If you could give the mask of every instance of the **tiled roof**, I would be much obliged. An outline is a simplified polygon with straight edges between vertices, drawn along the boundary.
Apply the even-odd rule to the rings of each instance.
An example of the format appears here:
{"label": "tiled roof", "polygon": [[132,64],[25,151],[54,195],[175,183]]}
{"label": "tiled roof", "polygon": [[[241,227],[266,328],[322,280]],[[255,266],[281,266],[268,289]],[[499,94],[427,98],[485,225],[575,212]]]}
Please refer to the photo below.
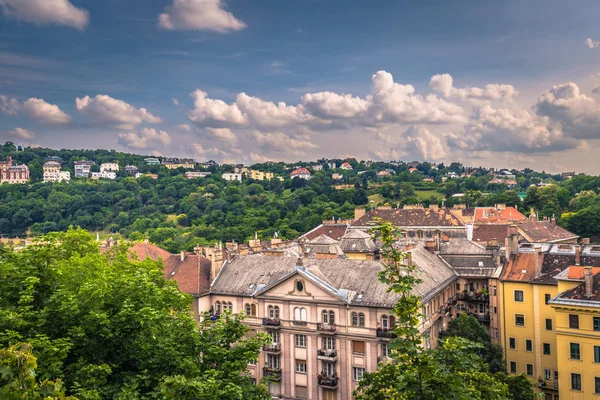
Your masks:
{"label": "tiled roof", "polygon": [[[568,270],[567,278],[571,279],[582,279],[584,278],[585,268],[584,266],[570,266]],[[592,270],[592,274],[596,274],[600,272],[600,267],[593,267]]]}
{"label": "tiled roof", "polygon": [[311,240],[322,234],[326,235],[335,240],[340,240],[347,230],[349,225],[347,224],[321,224],[312,230],[299,237],[300,240],[304,239]]}
{"label": "tiled roof", "polygon": [[507,264],[501,276],[501,280],[506,281],[513,281],[528,282],[535,278],[537,257],[539,256],[535,253],[517,253]]}
{"label": "tiled roof", "polygon": [[474,222],[477,223],[506,223],[512,221],[521,221],[527,219],[523,214],[513,207],[507,207],[502,209],[498,209],[494,207],[478,207],[475,209]]}
{"label": "tiled roof", "polygon": [[310,175],[310,172],[305,168],[298,168],[291,172],[291,176],[293,176],[303,174]]}
{"label": "tiled roof", "polygon": [[465,238],[455,237],[450,237],[448,241],[440,243],[440,254],[465,255],[471,255],[475,254],[490,255],[493,253],[481,245]]}
{"label": "tiled roof", "polygon": [[377,247],[371,236],[367,233],[360,230],[355,229],[350,231],[345,235],[341,238],[340,245],[342,251],[347,252],[371,252],[375,251]]}
{"label": "tiled roof", "polygon": [[530,222],[519,223],[518,228],[519,232],[527,241],[537,243],[554,242],[569,239],[575,239],[579,236],[551,222],[547,221],[528,221]]}
{"label": "tiled roof", "polygon": [[365,226],[372,225],[375,218],[380,218],[385,221],[389,221],[396,226],[403,227],[411,226],[428,227],[457,227],[465,225],[446,208],[435,209],[425,208],[410,208],[408,209],[377,209],[370,211],[361,217],[352,224],[354,226]]}
{"label": "tiled roof", "polygon": [[591,297],[586,296],[586,291],[585,282],[574,288],[570,290],[565,292],[559,296],[559,299],[576,300],[580,300],[598,302],[600,301],[600,273],[596,273],[592,279],[592,290]]}
{"label": "tiled roof", "polygon": [[473,241],[476,242],[489,243],[494,242],[498,244],[503,244],[506,237],[508,233],[508,225],[485,224],[481,225],[475,225],[473,228]]}
{"label": "tiled roof", "polygon": [[163,261],[171,256],[171,253],[153,244],[144,242],[137,242],[128,249],[135,254],[140,261],[141,261],[147,258],[150,258],[154,260],[162,259]]}

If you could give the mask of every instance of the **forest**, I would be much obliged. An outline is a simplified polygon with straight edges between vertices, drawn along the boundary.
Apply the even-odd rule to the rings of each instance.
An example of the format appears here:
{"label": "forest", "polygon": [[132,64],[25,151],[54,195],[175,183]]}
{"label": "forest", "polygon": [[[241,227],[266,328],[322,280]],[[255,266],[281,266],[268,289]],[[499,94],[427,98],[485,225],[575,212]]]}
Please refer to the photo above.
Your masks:
{"label": "forest", "polygon": [[[320,160],[312,162],[255,164],[254,169],[273,172],[282,179],[259,181],[249,179],[231,182],[221,179],[221,173],[233,171],[234,165],[216,165],[206,169],[213,173],[205,178],[185,179],[183,169],[170,170],[161,165],[144,165],[144,156],[105,150],[56,150],[40,148],[19,148],[8,142],[0,146],[0,159],[10,156],[19,163],[26,163],[31,171],[31,184],[0,184],[0,235],[8,237],[34,236],[79,227],[103,235],[119,235],[134,240],[147,239],[173,252],[219,241],[245,242],[256,234],[261,239],[271,238],[276,234],[285,239],[293,239],[327,219],[352,218],[354,207],[373,207],[378,205],[433,204],[449,206],[462,202],[471,207],[503,203],[517,207],[527,216],[532,207],[540,217],[556,217],[560,225],[577,234],[595,240],[600,233],[600,177],[581,174],[568,177],[529,170],[513,171],[517,185],[510,188],[502,184],[490,183],[494,175],[486,168],[469,168],[455,162],[447,166],[418,163],[412,174],[407,163],[367,162],[350,159],[353,170],[342,170],[338,168],[344,160]],[[73,179],[68,183],[43,183],[41,178],[44,159],[50,156],[58,156],[64,161],[63,169],[72,171],[74,161],[84,159],[102,162],[118,162],[122,168],[116,180]],[[322,171],[314,171],[310,180],[290,179],[289,174],[294,167],[315,165],[325,165]],[[155,173],[159,178],[126,176],[123,166],[137,165],[141,172]],[[445,179],[448,173],[467,174],[463,177]],[[389,176],[377,176],[378,171],[392,171]],[[336,162],[336,169],[330,169],[326,161]],[[333,180],[335,173],[343,176]]]}

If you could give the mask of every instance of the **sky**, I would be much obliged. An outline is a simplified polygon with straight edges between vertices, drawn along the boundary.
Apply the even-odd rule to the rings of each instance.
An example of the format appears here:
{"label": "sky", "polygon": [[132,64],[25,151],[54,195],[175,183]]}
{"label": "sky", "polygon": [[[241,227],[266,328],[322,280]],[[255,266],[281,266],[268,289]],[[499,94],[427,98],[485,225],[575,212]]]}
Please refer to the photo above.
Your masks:
{"label": "sky", "polygon": [[291,162],[324,158],[453,162],[476,166],[537,169],[552,172],[574,171],[600,174],[600,32],[598,0],[503,0],[403,1],[301,0],[0,0],[0,141],[55,148],[106,148],[129,152],[251,164],[270,160]]}

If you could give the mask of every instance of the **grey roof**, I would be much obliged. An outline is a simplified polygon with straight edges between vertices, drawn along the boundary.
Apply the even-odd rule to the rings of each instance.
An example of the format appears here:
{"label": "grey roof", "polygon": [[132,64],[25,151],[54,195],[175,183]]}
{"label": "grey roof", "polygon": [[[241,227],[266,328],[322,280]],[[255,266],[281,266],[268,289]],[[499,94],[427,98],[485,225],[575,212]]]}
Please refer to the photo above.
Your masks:
{"label": "grey roof", "polygon": [[447,256],[440,256],[449,264],[450,264],[457,274],[464,277],[494,277],[500,266],[495,263],[494,259],[490,256]]}
{"label": "grey roof", "polygon": [[440,243],[440,254],[467,254],[471,255],[476,254],[486,255],[490,255],[493,253],[489,250],[488,250],[483,246],[479,244],[469,240],[466,238],[452,237],[446,242]]}
{"label": "grey roof", "polygon": [[305,245],[306,253],[311,254],[332,254],[343,255],[343,252],[340,246],[339,242],[323,234],[322,234],[309,241]]}
{"label": "grey roof", "polygon": [[340,246],[343,252],[374,252],[377,248],[377,247],[370,234],[367,233],[361,230],[350,230],[347,234],[343,236],[340,242]]}

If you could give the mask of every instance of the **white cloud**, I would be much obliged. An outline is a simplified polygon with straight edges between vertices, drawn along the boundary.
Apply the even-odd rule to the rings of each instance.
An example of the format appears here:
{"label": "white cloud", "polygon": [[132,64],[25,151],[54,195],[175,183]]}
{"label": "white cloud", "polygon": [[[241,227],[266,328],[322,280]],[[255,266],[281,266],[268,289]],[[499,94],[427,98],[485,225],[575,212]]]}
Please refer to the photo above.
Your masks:
{"label": "white cloud", "polygon": [[297,139],[280,132],[274,133],[256,131],[250,132],[250,137],[254,140],[257,145],[267,152],[272,152],[282,154],[305,155],[307,150],[316,149],[320,147],[308,140]]}
{"label": "white cloud", "polygon": [[249,96],[245,93],[241,93],[237,95],[235,104],[251,119],[254,124],[260,127],[278,127],[290,124],[305,123],[315,118],[304,112],[303,106],[289,106],[282,102],[274,103],[269,101],[265,101],[257,97]]}
{"label": "white cloud", "polygon": [[173,5],[165,7],[165,13],[159,14],[158,23],[161,28],[172,30],[206,30],[224,33],[244,29],[247,25],[242,21],[234,17],[232,13],[225,10],[223,1],[219,0],[173,0]]}
{"label": "white cloud", "polygon": [[187,132],[191,131],[192,127],[190,125],[186,124],[181,124],[177,126],[180,130]]}
{"label": "white cloud", "polygon": [[248,158],[250,162],[255,163],[263,163],[271,161],[274,161],[274,159],[267,156],[255,153],[254,154],[253,152],[249,154]]}
{"label": "white cloud", "polygon": [[418,127],[412,126],[403,135],[405,140],[403,149],[407,155],[426,161],[439,161],[447,156],[440,138],[434,135],[425,127]]}
{"label": "white cloud", "polygon": [[36,137],[35,133],[29,130],[22,128],[17,127],[13,129],[5,132],[9,135],[14,136],[15,136],[21,139],[26,140],[30,140],[35,138]]}
{"label": "white cloud", "polygon": [[216,127],[237,126],[242,126],[248,124],[248,119],[246,115],[242,113],[236,104],[229,105],[221,100],[216,100],[208,98],[207,93],[198,89],[190,95],[195,98],[194,103],[194,109],[188,113],[188,118],[193,122],[200,126]]}
{"label": "white cloud", "polygon": [[595,41],[590,38],[587,38],[586,41],[587,46],[591,49],[595,48],[600,46],[600,41]]}
{"label": "white cloud", "polygon": [[177,100],[179,99],[173,98],[172,97],[172,101],[175,106],[179,106],[180,104],[181,103]]}
{"label": "white cloud", "polygon": [[123,146],[134,149],[151,149],[168,145],[171,143],[171,139],[168,133],[162,130],[158,131],[150,128],[144,128],[139,131],[135,131],[118,134],[118,141]]}
{"label": "white cloud", "polygon": [[575,138],[584,139],[595,139],[600,138],[600,105],[594,99],[581,93],[578,86],[575,83],[571,82],[566,84],[556,85],[550,90],[539,96],[534,108],[538,115],[547,117],[556,124],[568,135]]}
{"label": "white cloud", "polygon": [[89,12],[82,8],[77,8],[68,0],[0,0],[0,7],[4,16],[8,18],[16,19],[40,25],[47,25],[51,24],[69,26],[77,29],[82,30],[89,24]]}
{"label": "white cloud", "polygon": [[453,87],[453,79],[451,75],[447,74],[439,74],[433,76],[430,80],[430,87],[435,90],[443,94],[447,98],[455,98],[461,100],[493,100],[510,99],[517,95],[518,91],[512,85],[498,84],[487,84],[484,89],[475,87],[459,88]]}
{"label": "white cloud", "polygon": [[107,95],[97,95],[93,98],[86,96],[75,100],[77,110],[84,115],[88,116],[93,123],[100,126],[105,126],[128,130],[133,129],[138,125],[144,122],[151,123],[160,123],[162,120],[152,114],[144,108],[136,108],[122,100],[115,99]]}
{"label": "white cloud", "polygon": [[56,105],[48,103],[42,99],[34,98],[30,98],[21,103],[16,99],[1,95],[0,96],[0,111],[10,115],[22,115],[41,123],[52,124],[67,124],[72,118],[64,112]]}
{"label": "white cloud", "polygon": [[368,106],[367,100],[358,97],[354,97],[350,94],[339,94],[331,92],[319,92],[317,93],[307,93],[302,98],[302,103],[306,109],[316,116],[322,118],[345,118],[354,117],[366,111]]}
{"label": "white cloud", "polygon": [[210,128],[205,128],[204,132],[205,132],[206,136],[215,140],[231,144],[236,144],[238,140],[237,136],[228,128],[212,128],[208,127]]}

